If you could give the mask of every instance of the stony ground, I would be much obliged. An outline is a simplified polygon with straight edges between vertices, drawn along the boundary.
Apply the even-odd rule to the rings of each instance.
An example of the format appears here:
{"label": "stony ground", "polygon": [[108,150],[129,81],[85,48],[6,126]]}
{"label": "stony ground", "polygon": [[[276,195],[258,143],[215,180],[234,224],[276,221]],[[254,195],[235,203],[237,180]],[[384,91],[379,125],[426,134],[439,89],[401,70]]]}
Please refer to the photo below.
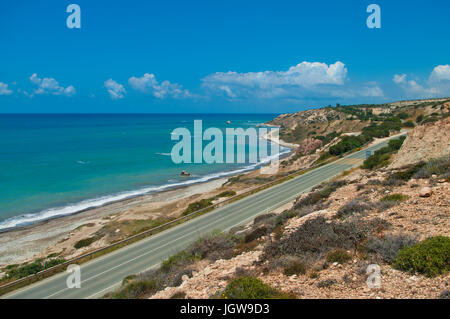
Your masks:
{"label": "stony ground", "polygon": [[[420,275],[413,275],[393,269],[389,264],[380,263],[381,275],[381,287],[371,289],[366,282],[369,276],[367,269],[370,263],[364,256],[353,255],[353,259],[345,264],[332,263],[327,269],[314,270],[310,269],[303,275],[286,276],[279,271],[263,272],[263,266],[257,263],[262,254],[262,244],[253,251],[247,252],[228,260],[219,260],[212,264],[202,261],[197,264],[197,270],[191,278],[184,276],[181,286],[168,288],[155,294],[151,298],[169,298],[176,293],[184,292],[187,298],[208,298],[224,288],[230,279],[243,272],[251,273],[272,286],[286,292],[291,292],[299,298],[438,298],[443,291],[450,289],[450,275],[430,278]],[[450,183],[433,179],[425,180],[412,180],[401,186],[385,186],[379,185],[373,181],[385,179],[387,172],[382,170],[368,173],[359,169],[342,178],[349,183],[333,193],[328,200],[329,205],[326,209],[317,211],[303,217],[292,218],[285,227],[283,237],[296,229],[307,220],[322,216],[331,219],[339,208],[353,199],[363,197],[368,201],[374,202],[389,194],[400,193],[409,197],[406,200],[380,213],[375,210],[371,211],[366,218],[380,217],[393,225],[388,232],[416,235],[420,239],[438,235],[450,236]],[[432,193],[430,197],[420,197],[423,187],[431,187]]]}

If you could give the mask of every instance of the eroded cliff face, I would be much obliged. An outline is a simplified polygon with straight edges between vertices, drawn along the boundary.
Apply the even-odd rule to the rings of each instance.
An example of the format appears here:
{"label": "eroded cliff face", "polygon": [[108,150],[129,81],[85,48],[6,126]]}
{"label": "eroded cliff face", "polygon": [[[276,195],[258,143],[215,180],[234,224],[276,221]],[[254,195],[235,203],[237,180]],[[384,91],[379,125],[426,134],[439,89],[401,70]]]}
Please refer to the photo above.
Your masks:
{"label": "eroded cliff face", "polygon": [[322,147],[322,141],[316,139],[310,138],[305,138],[298,147],[297,152],[301,152],[303,154],[308,155],[312,153],[318,148]]}
{"label": "eroded cliff face", "polygon": [[398,168],[407,165],[419,162],[450,155],[450,118],[447,118],[433,123],[429,123],[422,125],[416,127],[408,133],[407,137],[398,153],[393,160],[389,168]]}

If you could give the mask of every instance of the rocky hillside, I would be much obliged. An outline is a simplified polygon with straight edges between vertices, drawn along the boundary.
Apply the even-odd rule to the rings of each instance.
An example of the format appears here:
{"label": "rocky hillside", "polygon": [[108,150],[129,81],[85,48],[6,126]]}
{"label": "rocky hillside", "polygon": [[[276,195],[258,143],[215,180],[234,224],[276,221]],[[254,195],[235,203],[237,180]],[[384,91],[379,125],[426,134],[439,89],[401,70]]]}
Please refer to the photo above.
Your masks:
{"label": "rocky hillside", "polygon": [[[448,283],[450,279],[450,222],[449,218],[450,178],[450,159],[447,155],[449,123],[444,104],[439,121],[433,112],[425,114],[416,128],[409,132],[409,138],[396,140],[375,156],[382,160],[366,169],[356,168],[318,186],[289,203],[271,212],[257,217],[247,225],[232,229],[226,233],[214,233],[205,237],[163,262],[161,267],[126,279],[122,288],[109,296],[117,298],[222,298],[230,299],[265,298],[450,298]],[[427,153],[417,153],[416,147],[427,149]]]}
{"label": "rocky hillside", "polygon": [[[162,298],[244,298],[262,291],[272,291],[268,294],[255,295],[259,298],[366,298],[449,298],[448,282],[449,278],[450,222],[447,215],[450,195],[449,183],[424,168],[411,176],[399,178],[399,170],[355,170],[319,187],[299,198],[282,209],[258,217],[245,227],[231,230],[229,234],[207,236],[189,249],[165,262],[163,272],[156,271],[140,276],[139,281],[154,280],[164,282],[158,289],[152,288],[139,297]],[[448,160],[437,163],[443,170],[443,175],[450,173]],[[373,279],[378,270],[379,281]],[[423,188],[430,188],[428,192],[423,193]],[[168,276],[176,279],[167,280]]]}
{"label": "rocky hillside", "polygon": [[445,119],[425,124],[416,127],[408,133],[407,137],[398,153],[391,164],[389,168],[396,168],[422,161],[427,161],[431,159],[450,155],[450,117]]}
{"label": "rocky hillside", "polygon": [[328,107],[297,112],[289,114],[283,114],[272,120],[268,124],[280,126],[280,138],[287,142],[301,144],[304,139],[309,138],[318,139],[327,142],[330,140],[331,135],[339,135],[343,133],[359,132],[364,128],[374,124],[395,119],[399,119],[403,127],[413,127],[414,125],[423,121],[432,121],[441,118],[443,114],[449,112],[450,103],[450,99],[431,99],[425,100],[405,101],[376,105],[357,105]]}

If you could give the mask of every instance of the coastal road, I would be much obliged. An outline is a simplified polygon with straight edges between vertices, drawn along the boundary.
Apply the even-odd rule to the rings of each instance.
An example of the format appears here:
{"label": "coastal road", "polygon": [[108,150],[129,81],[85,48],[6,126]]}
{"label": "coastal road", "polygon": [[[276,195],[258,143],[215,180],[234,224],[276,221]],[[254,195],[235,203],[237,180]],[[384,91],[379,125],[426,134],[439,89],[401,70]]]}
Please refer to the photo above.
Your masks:
{"label": "coastal road", "polygon": [[215,230],[227,230],[239,225],[246,224],[258,215],[279,207],[315,186],[339,174],[343,171],[351,168],[360,165],[366,156],[366,150],[374,151],[387,145],[387,140],[310,171],[297,177],[216,209],[206,214],[176,226],[165,231],[122,248],[81,265],[81,288],[68,289],[66,285],[67,273],[61,273],[1,297],[5,298],[36,299],[61,298],[97,298],[102,296],[107,292],[119,287],[123,279],[131,274],[135,274],[156,266],[166,258],[183,249],[200,237]]}

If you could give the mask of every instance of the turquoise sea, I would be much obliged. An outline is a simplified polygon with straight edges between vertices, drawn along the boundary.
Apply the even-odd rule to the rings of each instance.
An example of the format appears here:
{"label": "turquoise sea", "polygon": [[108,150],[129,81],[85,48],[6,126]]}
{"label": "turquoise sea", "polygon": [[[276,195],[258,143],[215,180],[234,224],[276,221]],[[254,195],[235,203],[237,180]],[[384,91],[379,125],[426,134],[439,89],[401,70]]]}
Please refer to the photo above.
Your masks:
{"label": "turquoise sea", "polygon": [[[209,180],[247,170],[253,169],[258,166],[250,163],[236,164],[174,164],[170,155],[172,148],[178,141],[171,141],[171,132],[178,127],[187,127],[193,135],[194,120],[203,120],[203,130],[209,127],[217,127],[224,131],[226,127],[243,128],[254,127],[275,117],[276,114],[85,114],[47,114],[43,115],[31,114],[22,115],[2,114],[0,120],[0,231],[30,224],[47,219],[72,214],[84,209],[102,205],[109,202],[146,193],[157,192],[171,188]],[[180,177],[181,170],[191,172],[191,177]],[[246,147],[246,156],[253,152],[258,150]],[[285,153],[289,150],[281,147],[281,152]]]}

